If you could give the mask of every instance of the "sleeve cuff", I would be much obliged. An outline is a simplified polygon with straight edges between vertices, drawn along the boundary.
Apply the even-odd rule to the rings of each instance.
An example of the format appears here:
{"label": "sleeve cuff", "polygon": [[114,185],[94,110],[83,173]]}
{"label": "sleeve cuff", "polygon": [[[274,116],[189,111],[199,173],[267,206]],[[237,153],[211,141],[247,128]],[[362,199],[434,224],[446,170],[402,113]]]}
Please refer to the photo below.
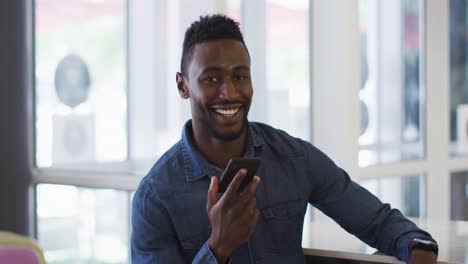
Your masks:
{"label": "sleeve cuff", "polygon": [[200,263],[218,264],[216,259],[209,247],[208,242],[205,242],[204,244],[198,253],[195,257],[192,263]]}
{"label": "sleeve cuff", "polygon": [[[194,259],[192,263],[200,263],[218,264],[216,258],[210,248],[207,241],[205,243],[200,250]],[[232,259],[230,257],[227,263],[230,264]]]}
{"label": "sleeve cuff", "polygon": [[396,250],[394,255],[399,259],[404,261],[408,264],[410,254],[409,249],[409,244],[414,238],[418,238],[431,241],[436,242],[428,233],[424,232],[410,232],[405,234],[404,234],[397,240],[397,244],[395,250]]}

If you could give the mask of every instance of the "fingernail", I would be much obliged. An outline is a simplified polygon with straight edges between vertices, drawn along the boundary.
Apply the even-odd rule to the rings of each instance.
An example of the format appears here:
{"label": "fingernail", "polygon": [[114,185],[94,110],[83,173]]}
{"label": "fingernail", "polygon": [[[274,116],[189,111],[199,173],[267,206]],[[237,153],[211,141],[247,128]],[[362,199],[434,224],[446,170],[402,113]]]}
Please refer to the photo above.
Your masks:
{"label": "fingernail", "polygon": [[240,173],[245,174],[247,173],[247,170],[244,168],[243,167],[240,171]]}

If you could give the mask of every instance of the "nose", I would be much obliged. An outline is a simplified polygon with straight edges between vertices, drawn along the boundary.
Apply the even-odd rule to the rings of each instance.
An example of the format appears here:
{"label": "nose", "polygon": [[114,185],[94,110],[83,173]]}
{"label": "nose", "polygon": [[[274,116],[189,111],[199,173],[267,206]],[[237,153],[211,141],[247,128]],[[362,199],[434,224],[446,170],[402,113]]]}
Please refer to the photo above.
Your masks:
{"label": "nose", "polygon": [[237,87],[231,78],[225,78],[220,88],[221,89],[220,94],[221,97],[227,99],[234,99],[239,97],[240,95],[238,87]]}

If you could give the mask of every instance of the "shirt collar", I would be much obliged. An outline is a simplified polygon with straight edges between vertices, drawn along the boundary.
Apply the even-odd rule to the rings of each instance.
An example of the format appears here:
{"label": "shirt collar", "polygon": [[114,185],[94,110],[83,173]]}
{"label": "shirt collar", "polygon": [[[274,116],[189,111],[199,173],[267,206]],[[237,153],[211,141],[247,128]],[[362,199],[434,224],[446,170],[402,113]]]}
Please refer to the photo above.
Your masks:
{"label": "shirt collar", "polygon": [[[192,121],[188,120],[185,124],[183,129],[181,142],[183,146],[182,151],[184,160],[186,179],[188,181],[195,181],[207,176],[208,177],[215,175],[219,176],[222,172],[222,170],[213,165],[207,160],[203,156],[196,148],[194,144],[193,137]],[[258,156],[258,151],[264,143],[264,139],[258,132],[254,123],[248,122],[248,130],[247,147],[244,156]]]}

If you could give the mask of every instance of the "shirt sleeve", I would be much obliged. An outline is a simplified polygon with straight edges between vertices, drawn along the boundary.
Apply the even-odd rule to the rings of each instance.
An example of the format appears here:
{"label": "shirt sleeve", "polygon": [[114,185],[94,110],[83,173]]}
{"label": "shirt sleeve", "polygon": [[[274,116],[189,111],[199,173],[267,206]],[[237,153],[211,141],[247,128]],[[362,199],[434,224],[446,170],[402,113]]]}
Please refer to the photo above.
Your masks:
{"label": "shirt sleeve", "polygon": [[171,220],[161,201],[152,195],[148,187],[144,184],[141,184],[134,196],[132,206],[132,224],[131,247],[131,253],[132,263],[138,264],[151,263],[201,263],[218,264],[206,241],[193,260],[188,258],[183,254],[182,249],[178,240]]}
{"label": "shirt sleeve", "polygon": [[399,210],[391,208],[389,204],[383,203],[376,197],[367,190],[351,180],[350,176],[342,169],[333,163],[327,156],[311,145],[307,146],[307,157],[312,169],[309,173],[308,178],[312,187],[313,185],[309,198],[310,203],[330,217],[346,230],[356,236],[367,244],[386,254],[392,255],[403,261],[408,261],[408,247],[411,237],[427,238],[433,240],[428,232],[420,229],[412,222],[403,216]]}

